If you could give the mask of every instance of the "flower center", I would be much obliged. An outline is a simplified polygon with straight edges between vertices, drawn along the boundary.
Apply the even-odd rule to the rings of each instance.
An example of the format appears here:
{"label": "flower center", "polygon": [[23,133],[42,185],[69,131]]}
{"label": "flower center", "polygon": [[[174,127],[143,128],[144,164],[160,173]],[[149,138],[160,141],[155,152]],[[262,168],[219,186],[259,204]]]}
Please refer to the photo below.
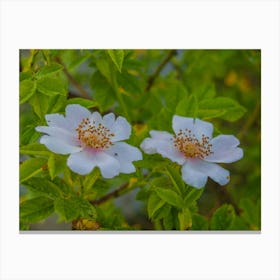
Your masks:
{"label": "flower center", "polygon": [[211,150],[212,144],[209,144],[209,137],[208,137],[203,134],[201,140],[199,141],[191,131],[191,130],[186,129],[186,131],[179,130],[179,133],[175,135],[173,141],[174,145],[180,152],[184,154],[185,157],[190,158],[198,158],[202,159],[207,156],[213,153]]}
{"label": "flower center", "polygon": [[86,118],[82,120],[82,122],[77,126],[76,130],[78,134],[78,138],[81,143],[83,146],[92,148],[97,150],[101,149],[105,149],[109,148],[112,144],[111,139],[114,135],[114,134],[109,132],[111,131],[105,127],[100,123],[96,126],[94,121],[90,122],[89,118]]}

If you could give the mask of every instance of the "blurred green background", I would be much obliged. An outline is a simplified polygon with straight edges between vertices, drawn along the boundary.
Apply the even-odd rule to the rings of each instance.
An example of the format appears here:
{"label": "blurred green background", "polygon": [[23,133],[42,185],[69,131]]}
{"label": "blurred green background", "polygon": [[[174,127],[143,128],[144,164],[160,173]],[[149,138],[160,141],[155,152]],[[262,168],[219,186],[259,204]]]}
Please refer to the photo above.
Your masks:
{"label": "blurred green background", "polygon": [[[261,76],[261,50],[125,50],[121,70],[112,62],[108,62],[108,54],[103,50],[20,50],[20,65],[21,79],[31,71],[35,72],[49,62],[63,64],[64,68],[58,75],[60,82],[56,85],[67,94],[51,97],[42,95],[39,102],[35,95],[20,105],[20,145],[23,146],[38,141],[40,134],[33,129],[38,125],[44,123],[44,115],[48,113],[64,112],[64,107],[77,97],[91,100],[89,107],[104,114],[110,112],[126,117],[133,127],[133,133],[129,143],[139,145],[151,129],[172,131],[171,122],[172,116],[176,114],[204,119],[213,123],[215,127],[215,134],[231,134],[238,137],[244,152],[244,158],[236,163],[222,165],[232,173],[229,185],[222,187],[209,180],[197,204],[199,214],[209,221],[216,209],[224,204],[233,205],[228,211],[234,211],[234,219],[230,229],[241,230],[261,230]],[[149,186],[139,187],[101,207],[109,215],[113,215],[116,219],[107,227],[117,227],[121,224],[125,224],[134,229],[153,229],[157,227],[147,216],[145,191]],[[69,224],[56,224],[53,217],[40,224],[32,225],[30,229],[69,229]],[[128,180],[128,176],[124,175],[106,185],[100,195],[119,186],[122,180]],[[192,229],[207,229],[199,225],[200,218],[194,220]],[[21,185],[21,199],[24,200],[29,195]],[[232,98],[233,102],[223,102],[218,104],[221,97]],[[21,162],[26,159],[27,155],[21,155]]]}

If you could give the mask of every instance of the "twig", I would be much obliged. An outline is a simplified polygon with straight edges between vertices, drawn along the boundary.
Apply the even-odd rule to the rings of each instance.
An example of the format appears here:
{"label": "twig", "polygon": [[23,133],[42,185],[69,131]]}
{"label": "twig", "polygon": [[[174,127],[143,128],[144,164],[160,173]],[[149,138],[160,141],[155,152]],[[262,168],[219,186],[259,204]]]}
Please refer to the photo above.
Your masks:
{"label": "twig", "polygon": [[91,97],[84,89],[73,77],[66,68],[65,65],[64,66],[62,62],[58,56],[55,60],[64,67],[63,71],[68,78],[69,80],[75,88],[79,91],[80,95],[84,98],[89,99],[91,100],[92,98]]}
{"label": "twig", "polygon": [[151,90],[150,89],[153,85],[156,78],[157,78],[161,71],[165,66],[171,59],[177,53],[176,50],[171,50],[168,55],[161,63],[153,74],[149,77],[146,88],[144,89],[147,91]]}
{"label": "twig", "polygon": [[260,101],[259,100],[253,112],[247,120],[240,131],[238,135],[238,139],[241,140],[249,129],[252,126],[259,115],[261,107],[260,105]]}
{"label": "twig", "polygon": [[126,183],[122,185],[122,186],[115,190],[96,200],[91,201],[90,203],[94,205],[99,205],[113,198],[119,197],[121,195],[122,191],[126,189],[129,185],[129,183]]}

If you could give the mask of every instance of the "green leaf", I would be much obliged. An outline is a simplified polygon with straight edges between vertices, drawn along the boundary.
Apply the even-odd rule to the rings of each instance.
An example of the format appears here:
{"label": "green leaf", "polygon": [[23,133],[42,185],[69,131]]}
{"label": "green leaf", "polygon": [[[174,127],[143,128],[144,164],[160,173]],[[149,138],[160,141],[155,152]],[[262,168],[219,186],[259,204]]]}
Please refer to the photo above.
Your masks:
{"label": "green leaf", "polygon": [[34,177],[35,178],[30,178],[24,185],[31,191],[39,194],[49,198],[56,199],[62,196],[62,193],[58,186],[50,181],[44,178]]}
{"label": "green leaf", "polygon": [[251,229],[256,230],[260,229],[261,225],[261,209],[260,200],[259,200],[256,202],[251,199],[247,198],[242,198],[239,204],[241,209],[243,210],[241,216],[244,221],[248,224],[249,224]]}
{"label": "green leaf", "polygon": [[43,158],[32,158],[25,160],[20,166],[20,181],[21,183],[34,176],[39,173],[43,171],[44,164],[45,166],[47,162],[47,160]]}
{"label": "green leaf", "polygon": [[62,198],[55,200],[54,207],[55,205],[55,211],[59,216],[59,220],[62,221],[72,221],[75,219],[77,219],[80,213],[79,205],[77,204],[76,200],[71,197],[69,198]]}
{"label": "green leaf", "polygon": [[96,107],[98,105],[95,101],[82,98],[71,98],[67,100],[67,104],[78,104],[83,106],[84,107],[89,108]]}
{"label": "green leaf", "polygon": [[183,193],[185,188],[185,184],[179,172],[174,168],[170,166],[166,166],[166,172],[167,174],[171,180],[179,195]]}
{"label": "green leaf", "polygon": [[174,217],[172,211],[169,211],[169,213],[163,217],[163,221],[164,229],[166,230],[170,230],[174,229]]}
{"label": "green leaf", "polygon": [[183,98],[178,104],[176,108],[176,114],[182,116],[193,117],[194,119],[197,115],[198,107],[198,103],[197,98],[195,95],[191,95]]}
{"label": "green leaf", "polygon": [[49,216],[54,212],[53,200],[50,199],[45,197],[37,197],[32,199],[24,201],[20,204],[20,221],[22,224],[26,224],[35,223],[45,219]]}
{"label": "green leaf", "polygon": [[27,71],[23,72],[20,72],[20,81],[27,80],[31,80],[33,77],[33,72],[31,71]]}
{"label": "green leaf", "polygon": [[194,94],[195,94],[198,100],[209,99],[211,99],[215,97],[216,93],[215,85],[213,84],[205,84],[201,83],[203,84],[196,86],[195,91],[194,89]]}
{"label": "green leaf", "polygon": [[40,133],[35,130],[35,128],[37,125],[32,124],[27,126],[22,130],[22,132],[20,136],[20,143],[24,144],[31,143],[37,140],[40,135]]}
{"label": "green leaf", "polygon": [[183,208],[181,212],[178,213],[178,218],[179,222],[180,230],[184,230],[189,229],[192,225],[192,217],[189,209],[187,208]]}
{"label": "green leaf", "polygon": [[52,75],[56,73],[61,71],[64,67],[60,64],[56,63],[52,63],[52,64],[44,66],[45,67],[40,68],[36,74],[36,76],[39,80],[40,79],[47,76]]}
{"label": "green leaf", "polygon": [[36,90],[36,82],[31,80],[24,80],[20,82],[20,104],[21,104],[25,102],[30,99],[35,92]]}
{"label": "green leaf", "polygon": [[113,62],[117,68],[120,73],[121,71],[124,58],[124,51],[122,50],[107,50],[108,53]]}
{"label": "green leaf", "polygon": [[21,147],[20,150],[20,152],[21,154],[32,155],[49,156],[51,153],[45,146],[45,145],[38,143],[32,143]]}
{"label": "green leaf", "polygon": [[47,113],[49,106],[50,97],[40,93],[36,92],[30,99],[29,101],[32,106],[34,111],[38,117],[42,120],[45,118],[45,114]]}
{"label": "green leaf", "polygon": [[246,111],[247,110],[236,101],[230,98],[226,97],[218,97],[216,98],[202,100],[199,104],[198,117],[202,118],[208,118],[210,117],[206,115],[207,112],[215,115],[220,117],[225,120],[230,121],[235,121],[242,117]]}
{"label": "green leaf", "polygon": [[173,206],[180,208],[183,206],[183,201],[181,197],[174,191],[170,189],[158,188],[154,188],[154,189],[159,197],[167,203]]}
{"label": "green leaf", "polygon": [[67,93],[67,88],[63,80],[59,78],[48,77],[44,77],[37,81],[37,87],[38,91],[46,95],[51,96],[57,95],[61,95],[65,96]]}
{"label": "green leaf", "polygon": [[94,168],[92,172],[84,177],[83,181],[83,185],[85,192],[86,192],[91,189],[94,185],[96,181],[100,176],[100,172],[98,168]]}
{"label": "green leaf", "polygon": [[66,165],[66,160],[67,160],[66,156],[54,154],[52,153],[49,158],[48,161],[48,166],[50,175],[52,180],[64,170]]}
{"label": "green leaf", "polygon": [[210,226],[212,230],[225,230],[230,229],[231,225],[232,225],[235,218],[235,214],[234,209],[232,205],[224,204],[224,205],[217,209],[214,213],[211,219],[211,223]]}
{"label": "green leaf", "polygon": [[193,214],[192,215],[192,226],[191,230],[208,230],[208,223],[207,219],[203,216],[195,213]]}
{"label": "green leaf", "polygon": [[165,203],[165,201],[159,198],[157,194],[156,193],[152,193],[149,197],[147,204],[148,216],[152,219],[156,211],[162,207]]}
{"label": "green leaf", "polygon": [[204,190],[204,188],[200,189],[192,188],[194,187],[189,187],[189,191],[187,195],[185,196],[184,200],[184,204],[188,206],[190,205],[194,202],[198,200],[201,196]]}
{"label": "green leaf", "polygon": [[71,221],[81,216],[81,217],[86,218],[95,219],[97,214],[95,208],[87,201],[79,197],[72,197],[68,198],[64,198],[58,199],[55,202],[55,210],[59,216],[60,220]]}
{"label": "green leaf", "polygon": [[116,78],[115,71],[111,66],[110,61],[108,61],[105,59],[104,59],[101,58],[96,61],[96,65],[101,74],[106,78],[107,82],[109,82],[109,83],[114,90],[115,88],[116,82]]}

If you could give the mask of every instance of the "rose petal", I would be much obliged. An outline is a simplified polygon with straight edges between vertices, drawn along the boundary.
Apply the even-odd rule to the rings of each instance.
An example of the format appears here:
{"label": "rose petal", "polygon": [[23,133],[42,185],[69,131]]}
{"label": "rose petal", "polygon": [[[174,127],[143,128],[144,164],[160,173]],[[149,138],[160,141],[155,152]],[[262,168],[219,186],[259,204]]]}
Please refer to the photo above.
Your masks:
{"label": "rose petal", "polygon": [[176,162],[179,164],[183,164],[186,160],[185,156],[178,151],[174,146],[173,141],[163,141],[153,140],[156,142],[153,144],[157,146],[157,152],[163,156],[164,157],[168,158],[174,162]]}
{"label": "rose petal", "polygon": [[153,154],[157,153],[157,141],[155,139],[151,138],[145,138],[140,145],[140,148],[147,154]]}
{"label": "rose petal", "polygon": [[185,183],[196,188],[200,188],[204,187],[207,181],[207,175],[192,167],[189,163],[189,161],[187,161],[182,167],[181,171],[182,173],[182,177]]}
{"label": "rose petal", "polygon": [[67,160],[67,164],[72,171],[81,175],[84,175],[90,173],[97,164],[97,163],[94,157],[89,153],[83,150],[81,152],[73,154],[70,155]]}
{"label": "rose petal", "polygon": [[69,166],[71,170],[81,175],[84,175],[90,173],[95,166],[99,166],[101,173],[104,178],[111,178],[119,174],[120,169],[120,165],[118,161],[111,156],[102,152],[95,152],[84,150],[82,152],[73,154],[70,155],[67,161],[67,165]]}
{"label": "rose petal", "polygon": [[243,151],[242,149],[237,147],[240,143],[238,139],[235,137],[231,135],[219,135],[211,140],[210,143],[212,146],[211,150],[213,153],[203,159],[210,162],[226,163],[229,163],[234,162],[241,159],[243,156]]}
{"label": "rose petal", "polygon": [[165,131],[157,131],[153,130],[149,132],[151,133],[150,134],[153,139],[162,140],[173,140],[173,135]]}
{"label": "rose petal", "polygon": [[112,142],[128,139],[131,133],[131,127],[127,120],[126,119],[122,117],[118,117],[115,122],[112,126],[110,130],[110,132],[114,134],[114,135],[111,139]]}
{"label": "rose petal", "polygon": [[188,168],[198,173],[205,174],[203,175],[208,176],[213,180],[221,185],[224,185],[228,183],[230,179],[229,175],[230,175],[229,171],[214,163],[207,162],[199,159],[192,159],[194,160],[189,160],[185,163],[184,167]]}
{"label": "rose petal", "polygon": [[37,126],[35,129],[36,131],[48,134],[48,135],[53,137],[70,145],[76,146],[78,144],[75,140],[75,139],[72,133],[69,131],[63,128],[52,126]]}
{"label": "rose petal", "polygon": [[196,119],[192,118],[188,118],[174,115],[176,116],[173,117],[172,124],[173,129],[177,135],[181,129],[184,133],[186,130],[190,130],[192,135],[193,134],[194,134],[196,138],[201,139],[202,135],[204,135],[210,138],[211,140],[213,131],[213,126],[211,123],[203,121],[197,118]]}
{"label": "rose petal", "polygon": [[91,112],[82,106],[77,104],[70,104],[69,106],[68,104],[65,110],[66,112],[66,119],[69,124],[71,124],[72,129],[73,128],[77,128],[84,118],[90,118],[91,116]]}
{"label": "rose petal", "polygon": [[100,122],[102,125],[102,118],[99,112],[93,112],[90,118],[90,120],[93,124],[94,122],[95,127],[96,125],[97,127]]}
{"label": "rose petal", "polygon": [[100,152],[102,153],[97,153],[95,156],[95,160],[97,164],[97,165],[100,169],[101,173],[104,178],[111,178],[118,175],[120,172],[120,164],[118,160],[117,160],[113,157],[109,155],[104,152]]}
{"label": "rose petal", "polygon": [[45,117],[47,124],[50,126],[63,128],[71,131],[71,125],[67,121],[63,115],[59,114],[55,113],[57,114],[47,114]]}
{"label": "rose petal", "polygon": [[150,154],[158,153],[162,155],[164,157],[168,158],[177,163],[182,164],[184,163],[186,159],[183,154],[180,153],[175,147],[173,143],[173,135],[167,132],[161,131],[151,131],[150,133],[152,137],[153,138],[148,138],[144,139],[140,146],[140,147],[145,153]]}
{"label": "rose petal", "polygon": [[187,129],[192,131],[194,126],[194,119],[192,118],[183,117],[175,115],[172,120],[172,128],[177,135],[180,130],[185,131]]}
{"label": "rose petal", "polygon": [[52,136],[45,135],[41,137],[40,142],[42,144],[46,145],[47,148],[53,152],[59,154],[63,154],[76,153],[82,150],[82,148],[80,147],[69,144],[62,140],[56,137]]}
{"label": "rose petal", "polygon": [[209,122],[203,121],[197,118],[196,118],[194,122],[193,134],[197,137],[195,138],[201,139],[202,137],[203,134],[211,139],[212,138],[213,130],[213,125]]}
{"label": "rose petal", "polygon": [[114,157],[115,159],[119,161],[120,165],[120,172],[128,174],[134,172],[135,172],[135,168],[131,161],[135,161],[143,159],[142,158],[142,154],[139,149],[126,143],[122,142],[116,142],[118,143],[114,143],[112,147],[105,151],[105,153],[109,154],[109,155]]}
{"label": "rose petal", "polygon": [[111,129],[113,125],[115,122],[115,115],[113,113],[109,113],[109,114],[104,115],[102,120],[103,124],[106,128]]}

